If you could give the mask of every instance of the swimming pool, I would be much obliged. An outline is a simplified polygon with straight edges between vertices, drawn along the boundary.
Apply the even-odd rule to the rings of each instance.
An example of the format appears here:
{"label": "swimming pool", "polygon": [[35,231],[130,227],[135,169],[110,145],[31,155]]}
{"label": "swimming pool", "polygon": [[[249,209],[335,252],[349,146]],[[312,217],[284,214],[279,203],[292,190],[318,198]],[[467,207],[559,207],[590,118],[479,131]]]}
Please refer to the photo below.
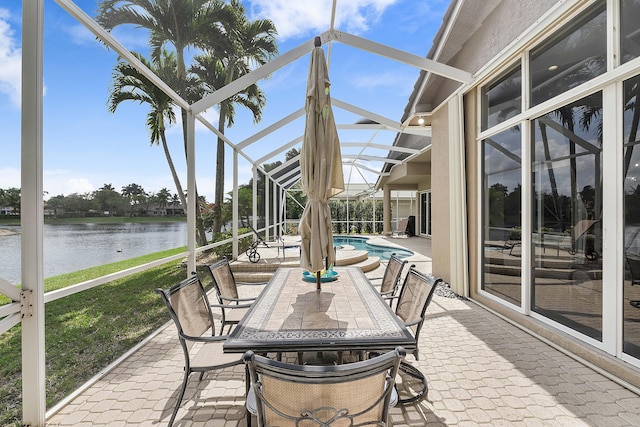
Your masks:
{"label": "swimming pool", "polygon": [[334,236],[333,238],[334,246],[338,247],[342,245],[348,245],[352,246],[357,250],[363,250],[368,251],[369,256],[376,256],[383,260],[388,260],[391,254],[395,253],[397,257],[402,258],[408,257],[414,254],[413,252],[405,249],[378,245],[373,245],[366,242],[370,239],[363,237],[339,236]]}

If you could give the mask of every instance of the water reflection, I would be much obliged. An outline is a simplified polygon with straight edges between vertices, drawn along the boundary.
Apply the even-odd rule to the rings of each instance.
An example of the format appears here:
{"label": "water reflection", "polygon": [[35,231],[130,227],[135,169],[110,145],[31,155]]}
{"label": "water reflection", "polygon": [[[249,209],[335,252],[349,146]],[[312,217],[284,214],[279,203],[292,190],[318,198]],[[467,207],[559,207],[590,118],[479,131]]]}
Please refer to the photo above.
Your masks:
{"label": "water reflection", "polygon": [[[185,246],[187,242],[187,222],[160,222],[156,223],[81,224],[44,225],[44,277],[49,277],[128,259],[155,252]],[[0,277],[14,284],[21,282],[21,238],[19,233],[7,236],[0,236]],[[20,231],[20,227],[3,226],[1,228]]]}

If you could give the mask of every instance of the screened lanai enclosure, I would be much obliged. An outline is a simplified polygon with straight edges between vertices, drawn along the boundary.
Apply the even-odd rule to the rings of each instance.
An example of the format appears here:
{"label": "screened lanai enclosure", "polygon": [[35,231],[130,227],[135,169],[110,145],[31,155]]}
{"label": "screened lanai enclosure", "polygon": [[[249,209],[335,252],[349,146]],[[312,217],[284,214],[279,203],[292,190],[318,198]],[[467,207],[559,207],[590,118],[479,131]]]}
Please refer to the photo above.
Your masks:
{"label": "screened lanai enclosure", "polygon": [[[22,1],[22,129],[21,133],[22,247],[22,289],[0,278],[0,291],[14,302],[0,308],[0,333],[22,323],[22,352],[23,422],[33,426],[44,425],[46,409],[45,396],[44,310],[45,303],[157,265],[147,265],[45,294],[43,282],[43,168],[46,158],[43,148],[43,107],[45,56],[45,6],[60,8],[73,18],[83,32],[91,32],[91,43],[106,45],[105,53],[129,66],[159,89],[158,96],[163,96],[175,107],[177,120],[182,124],[186,162],[186,195],[199,194],[212,182],[198,181],[196,171],[205,168],[218,171],[223,168],[215,163],[217,141],[224,154],[216,158],[229,160],[225,166],[231,178],[232,224],[239,224],[238,201],[241,174],[250,171],[252,199],[251,225],[267,237],[290,231],[288,223],[295,219],[287,202],[300,188],[299,153],[303,138],[305,81],[291,82],[289,90],[278,94],[287,101],[271,112],[267,102],[259,125],[249,116],[238,113],[234,124],[247,130],[242,138],[235,139],[223,120],[215,124],[215,111],[228,107],[227,100],[253,89],[255,84],[267,84],[274,79],[286,79],[292,68],[308,66],[310,53],[314,46],[313,38],[285,52],[239,67],[241,71],[224,83],[196,96],[186,93],[180,83],[159,75],[135,53],[136,42],[117,29],[121,26],[143,27],[144,11],[132,21],[117,21],[123,15],[111,12],[129,2],[100,2],[102,16],[97,16],[92,5],[70,0]],[[403,111],[389,117],[379,112],[386,97],[374,94],[361,104],[354,87],[335,85],[331,87],[332,102],[341,145],[347,200],[369,200],[372,211],[372,230],[390,233],[402,202],[412,210],[419,202],[388,190],[380,194],[377,182],[390,174],[394,166],[428,153],[431,145],[431,127],[425,106],[414,104],[405,120],[399,121]],[[336,18],[348,0],[334,0],[325,12],[330,24],[318,36],[326,53],[330,76],[346,72],[344,65],[384,70],[384,62],[401,63],[414,73],[428,73],[458,82],[471,83],[472,75],[457,69],[351,33],[335,26]],[[187,197],[187,271],[194,271],[197,253],[222,243],[198,244],[196,240],[198,221],[196,197]],[[175,49],[177,61],[184,61],[182,54],[197,55],[204,33],[188,28],[192,43],[157,32],[149,40],[158,47],[166,44]],[[350,63],[349,57],[355,51],[368,53],[370,59],[357,64]],[[233,256],[238,256],[238,227],[232,227]],[[78,100],[77,113],[82,117],[83,101]],[[345,231],[355,213],[346,216]],[[208,4],[204,2],[171,2],[177,4]],[[182,254],[162,260],[179,260]],[[258,182],[267,182],[259,193]],[[84,58],[72,58],[81,65]],[[399,143],[399,135],[408,136]],[[80,149],[70,145],[69,151]],[[415,188],[408,186],[397,191]]]}

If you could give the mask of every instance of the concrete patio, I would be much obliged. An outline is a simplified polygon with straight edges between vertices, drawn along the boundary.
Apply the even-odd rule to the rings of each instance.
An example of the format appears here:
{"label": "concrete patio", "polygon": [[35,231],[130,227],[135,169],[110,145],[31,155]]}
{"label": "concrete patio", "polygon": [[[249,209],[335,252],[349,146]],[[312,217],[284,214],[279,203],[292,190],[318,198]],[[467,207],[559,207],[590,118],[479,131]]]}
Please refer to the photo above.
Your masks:
{"label": "concrete patio", "polygon": [[[408,355],[408,360],[423,371],[429,380],[428,399],[418,403],[392,409],[392,426],[510,425],[519,426],[640,426],[640,396],[628,390],[470,301],[454,297],[445,292],[434,296],[420,340],[420,361]],[[47,426],[144,426],[167,425],[182,378],[183,355],[175,335],[175,327],[169,323],[135,352],[56,408],[57,412],[48,418]],[[244,395],[244,371],[242,366],[207,375],[200,383],[194,374],[174,426],[245,426]],[[408,260],[422,271],[431,272],[431,241],[417,237],[400,239],[376,238],[379,243],[411,249],[416,254]],[[413,386],[408,379],[401,375],[399,387],[401,394]],[[367,274],[373,277],[382,276],[384,265]]]}

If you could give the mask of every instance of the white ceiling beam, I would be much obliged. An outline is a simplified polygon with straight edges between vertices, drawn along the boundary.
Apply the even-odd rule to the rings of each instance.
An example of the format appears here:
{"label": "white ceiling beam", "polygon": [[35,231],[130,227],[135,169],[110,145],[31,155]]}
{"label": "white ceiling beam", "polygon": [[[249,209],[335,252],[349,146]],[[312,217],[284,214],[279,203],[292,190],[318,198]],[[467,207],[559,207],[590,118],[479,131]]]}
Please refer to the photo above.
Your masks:
{"label": "white ceiling beam", "polygon": [[369,119],[380,124],[385,125],[390,128],[396,131],[401,131],[400,123],[392,120],[359,107],[353,105],[335,98],[332,98],[332,105],[345,110]]}
{"label": "white ceiling beam", "polygon": [[400,132],[404,134],[408,134],[422,136],[431,137],[432,135],[432,130],[431,126],[404,126]]}
{"label": "white ceiling beam", "polygon": [[292,113],[255,134],[239,143],[237,147],[241,150],[254,143],[271,133],[279,129],[293,121],[305,115],[305,108],[303,107],[298,110]]}
{"label": "white ceiling beam", "polygon": [[415,154],[420,152],[420,150],[411,148],[391,145],[378,144],[358,142],[341,142],[341,147],[361,147],[374,148],[388,151],[408,153],[411,154]]}
{"label": "white ceiling beam", "polygon": [[[191,108],[196,114],[204,111],[214,105],[218,104],[260,80],[267,77],[274,72],[312,51],[314,47],[314,39],[312,39],[279,56],[247,74],[244,75],[200,100],[192,104]],[[328,40],[329,30],[321,35],[321,39],[324,41]]]}
{"label": "white ceiling beam", "polygon": [[389,176],[389,173],[383,173],[379,171],[381,170],[375,170],[364,165],[354,162],[347,162],[343,161],[343,165],[356,167],[356,168],[365,170],[379,176]]}
{"label": "white ceiling beam", "polygon": [[300,176],[300,169],[301,168],[297,167],[278,177],[273,177],[273,180],[280,182],[287,180],[293,176]]}
{"label": "white ceiling beam", "polygon": [[281,171],[292,164],[298,161],[300,156],[299,155],[295,157],[291,159],[290,159],[279,166],[269,171],[269,176],[272,176],[277,173]]}
{"label": "white ceiling beam", "polygon": [[382,157],[377,156],[361,155],[352,155],[346,154],[342,156],[345,159],[363,160],[376,162],[389,163],[397,164],[402,162],[401,160],[393,159]]}
{"label": "white ceiling beam", "polygon": [[371,131],[378,130],[389,130],[394,132],[398,132],[398,130],[391,128],[387,126],[376,123],[355,123],[351,124],[336,124],[337,129],[348,130],[367,130]]}
{"label": "white ceiling beam", "polygon": [[285,182],[282,183],[283,188],[284,187],[288,187],[300,180],[300,175],[296,175],[298,176],[293,177],[289,180]]}
{"label": "white ceiling beam", "polygon": [[265,163],[267,160],[271,159],[277,155],[294,147],[303,141],[303,136],[300,136],[275,150],[256,160],[256,163],[261,164]]}
{"label": "white ceiling beam", "polygon": [[187,102],[153,72],[148,68],[125,47],[112,36],[112,35],[89,16],[72,1],[68,0],[55,0],[57,4],[78,21],[82,24],[98,38],[108,46],[114,50],[119,56],[123,58],[166,94],[181,108],[189,110],[190,106]]}
{"label": "white ceiling beam", "polygon": [[340,31],[333,31],[332,35],[335,40],[351,46],[377,54],[430,72],[441,76],[467,84],[471,84],[474,80],[472,74],[462,70],[425,58],[375,42],[347,33]]}

